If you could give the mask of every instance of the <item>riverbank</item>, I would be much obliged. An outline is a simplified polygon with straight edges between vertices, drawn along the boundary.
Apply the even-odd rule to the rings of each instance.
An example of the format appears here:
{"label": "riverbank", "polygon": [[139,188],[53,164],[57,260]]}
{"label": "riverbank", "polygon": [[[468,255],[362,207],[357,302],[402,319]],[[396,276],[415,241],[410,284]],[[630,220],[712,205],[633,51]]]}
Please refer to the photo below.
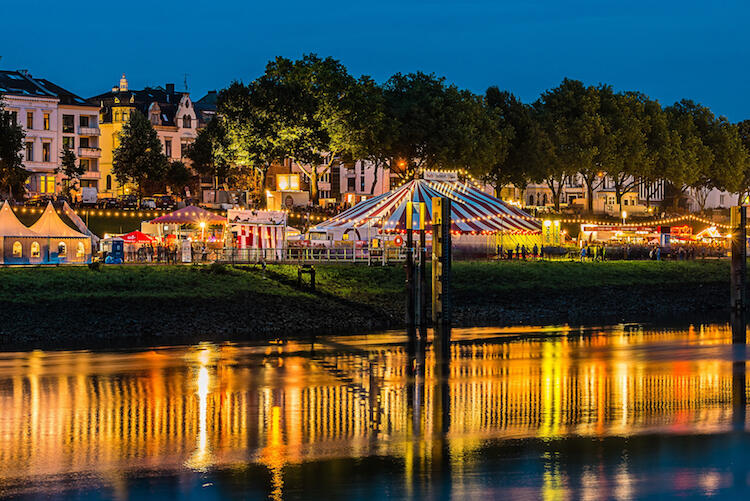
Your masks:
{"label": "riverbank", "polygon": [[[104,266],[98,272],[84,267],[0,269],[0,349],[58,348],[75,349],[233,340],[238,341],[298,335],[361,332],[404,326],[404,273],[402,267],[367,267],[363,265],[317,265],[317,291],[296,288],[296,266],[269,266],[265,272],[256,266]],[[727,261],[577,263],[573,262],[454,262],[454,322],[460,326],[485,325],[602,324],[696,319],[720,321],[728,316],[729,268]]]}

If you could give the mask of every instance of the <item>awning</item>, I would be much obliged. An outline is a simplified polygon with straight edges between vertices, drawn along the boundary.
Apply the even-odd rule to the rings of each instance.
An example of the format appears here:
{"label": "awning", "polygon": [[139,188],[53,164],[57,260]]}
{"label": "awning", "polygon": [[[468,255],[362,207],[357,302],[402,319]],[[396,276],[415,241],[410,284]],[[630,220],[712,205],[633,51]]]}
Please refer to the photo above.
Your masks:
{"label": "awning", "polygon": [[136,230],[127,234],[121,236],[121,237],[125,243],[129,244],[150,243],[154,243],[156,240],[152,237],[140,231]]}

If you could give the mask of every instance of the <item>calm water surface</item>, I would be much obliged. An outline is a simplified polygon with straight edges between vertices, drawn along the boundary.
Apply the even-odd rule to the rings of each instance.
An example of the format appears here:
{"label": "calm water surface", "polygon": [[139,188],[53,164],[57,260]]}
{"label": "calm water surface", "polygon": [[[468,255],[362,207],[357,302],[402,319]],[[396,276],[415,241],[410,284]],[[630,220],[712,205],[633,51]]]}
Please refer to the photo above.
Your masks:
{"label": "calm water surface", "polygon": [[423,376],[408,376],[402,335],[394,334],[322,338],[313,347],[307,342],[260,345],[214,344],[124,352],[33,352],[0,354],[0,497],[47,499],[383,499],[662,499],[670,496],[740,498],[750,492],[750,437],[746,432],[745,350],[733,350],[727,326],[694,326],[677,330],[622,325],[599,329],[533,328],[456,330],[449,378],[435,378],[429,349]]}

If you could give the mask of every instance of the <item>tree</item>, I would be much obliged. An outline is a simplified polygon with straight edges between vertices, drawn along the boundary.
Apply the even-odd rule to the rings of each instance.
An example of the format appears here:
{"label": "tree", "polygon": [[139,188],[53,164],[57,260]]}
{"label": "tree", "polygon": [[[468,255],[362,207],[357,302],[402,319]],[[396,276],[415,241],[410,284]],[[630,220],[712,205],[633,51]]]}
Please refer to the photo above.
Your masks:
{"label": "tree", "polygon": [[228,88],[221,91],[216,102],[222,133],[221,145],[222,157],[230,166],[227,177],[232,179],[236,185],[255,186],[258,179],[260,190],[257,195],[262,204],[266,203],[262,192],[268,170],[273,161],[282,161],[285,155],[279,147],[279,141],[274,132],[279,129],[275,126],[276,116],[272,108],[276,103],[265,82],[257,80],[249,85],[245,85],[239,82],[233,82]]}
{"label": "tree", "polygon": [[193,179],[192,173],[182,161],[177,160],[175,161],[169,162],[165,176],[166,185],[170,187],[173,192],[179,192],[189,185]]}
{"label": "tree", "polygon": [[65,143],[61,152],[60,164],[55,170],[56,173],[62,173],[66,178],[65,187],[64,191],[67,196],[69,194],[71,189],[78,189],[80,178],[85,172],[85,167],[76,162],[76,157],[74,151]]}
{"label": "tree", "polygon": [[204,128],[198,131],[195,141],[189,146],[186,155],[192,162],[192,167],[201,177],[211,177],[214,188],[218,188],[219,184],[226,181],[230,173],[231,165],[229,151],[229,142],[222,119],[213,117]]}
{"label": "tree", "polygon": [[160,183],[164,181],[168,165],[168,159],[162,152],[162,145],[155,130],[147,118],[139,112],[134,111],[127,122],[123,127],[119,135],[119,146],[113,151],[113,165],[112,169],[119,183],[131,183],[136,184],[139,198],[143,196],[146,185]]}
{"label": "tree", "polygon": [[358,80],[351,76],[340,62],[330,57],[323,59],[314,54],[309,54],[295,61],[279,57],[268,63],[264,75],[258,79],[257,84],[262,91],[267,114],[271,117],[277,148],[296,163],[309,179],[311,198],[315,204],[318,200],[318,181],[320,176],[330,171],[334,163],[347,159],[368,158],[371,139],[381,122],[382,111],[379,90],[370,77],[363,77]]}
{"label": "tree", "polygon": [[599,149],[599,158],[608,178],[612,180],[615,191],[615,200],[622,212],[622,199],[624,195],[637,188],[643,176],[648,175],[647,136],[648,123],[645,112],[646,97],[636,93],[614,93],[610,86],[599,86],[599,113],[604,129]]}
{"label": "tree", "polygon": [[559,176],[575,171],[583,178],[587,192],[587,208],[589,212],[593,211],[593,191],[601,180],[603,169],[602,163],[608,161],[604,125],[599,114],[599,94],[596,88],[584,86],[580,81],[572,80],[566,78],[559,86],[542,94],[537,104],[546,135],[549,139]]}
{"label": "tree", "polygon": [[11,114],[3,109],[3,103],[0,99],[0,193],[13,201],[15,195],[22,195],[25,190],[25,184],[29,174],[23,167],[23,158],[21,154],[25,133],[20,125],[16,124]]}
{"label": "tree", "polygon": [[480,175],[490,170],[491,166],[501,162],[507,152],[510,129],[504,130],[495,112],[486,106],[483,99],[446,83],[444,78],[419,72],[404,75],[396,74],[385,83],[383,90],[385,121],[378,143],[377,157],[389,165],[391,171],[403,179],[411,179],[424,169],[444,168],[449,169],[469,169]]}

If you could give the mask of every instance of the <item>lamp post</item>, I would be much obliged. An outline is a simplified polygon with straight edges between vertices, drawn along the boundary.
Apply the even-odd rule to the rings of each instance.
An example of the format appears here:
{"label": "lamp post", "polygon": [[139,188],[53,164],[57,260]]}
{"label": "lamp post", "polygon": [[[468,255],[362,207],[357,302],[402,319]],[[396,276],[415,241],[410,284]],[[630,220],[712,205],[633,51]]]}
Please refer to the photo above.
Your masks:
{"label": "lamp post", "polygon": [[205,241],[204,234],[204,232],[206,224],[203,220],[199,224],[199,225],[201,229],[201,240],[204,241]]}
{"label": "lamp post", "polygon": [[622,211],[621,215],[622,217],[622,224],[625,225],[627,216],[627,212],[626,211]]}

